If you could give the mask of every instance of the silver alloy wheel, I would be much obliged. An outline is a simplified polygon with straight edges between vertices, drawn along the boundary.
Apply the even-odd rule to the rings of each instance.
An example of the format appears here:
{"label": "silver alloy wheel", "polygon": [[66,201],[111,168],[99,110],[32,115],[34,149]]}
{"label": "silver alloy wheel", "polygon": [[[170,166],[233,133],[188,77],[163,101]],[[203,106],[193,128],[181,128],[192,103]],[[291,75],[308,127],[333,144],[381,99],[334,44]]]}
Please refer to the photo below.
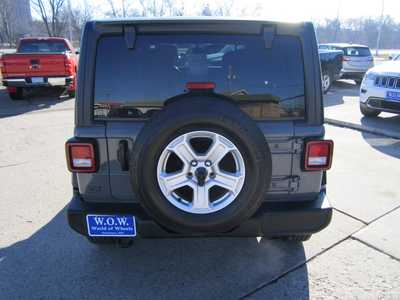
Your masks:
{"label": "silver alloy wheel", "polygon": [[329,89],[330,83],[330,76],[327,74],[323,74],[322,79],[322,83],[323,91],[325,92]]}
{"label": "silver alloy wheel", "polygon": [[[231,141],[219,134],[209,131],[194,131],[179,136],[169,143],[160,155],[157,166],[157,178],[159,186],[163,194],[170,203],[179,209],[192,214],[209,214],[220,210],[232,203],[236,198],[240,192],[243,186],[245,178],[245,166],[243,158],[237,147]],[[180,161],[180,166],[178,170],[169,170],[171,162],[174,158]],[[198,150],[202,147],[202,151]]]}

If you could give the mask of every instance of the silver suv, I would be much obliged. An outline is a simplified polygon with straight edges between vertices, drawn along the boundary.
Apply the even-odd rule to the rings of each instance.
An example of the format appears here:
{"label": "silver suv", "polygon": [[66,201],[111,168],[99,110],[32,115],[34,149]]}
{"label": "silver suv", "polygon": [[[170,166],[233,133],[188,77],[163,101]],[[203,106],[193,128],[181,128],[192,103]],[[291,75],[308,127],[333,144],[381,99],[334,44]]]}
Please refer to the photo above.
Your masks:
{"label": "silver suv", "polygon": [[370,50],[367,46],[363,45],[343,43],[327,43],[325,44],[320,44],[319,47],[320,49],[341,50],[343,51],[343,66],[341,74],[341,78],[346,79],[353,79],[357,84],[361,83],[364,76],[367,71],[374,66],[374,60]]}
{"label": "silver suv", "polygon": [[73,197],[67,211],[70,227],[96,243],[119,241],[126,244],[135,237],[234,236],[253,236],[305,240],[329,224],[333,212],[326,196],[326,171],[331,167],[333,142],[324,138],[320,64],[314,29],[311,23],[291,24],[257,21],[179,18],[175,19],[136,19],[120,21],[94,21],[86,24],[82,41],[76,103],[75,136],[66,142],[67,165],[72,174]]}

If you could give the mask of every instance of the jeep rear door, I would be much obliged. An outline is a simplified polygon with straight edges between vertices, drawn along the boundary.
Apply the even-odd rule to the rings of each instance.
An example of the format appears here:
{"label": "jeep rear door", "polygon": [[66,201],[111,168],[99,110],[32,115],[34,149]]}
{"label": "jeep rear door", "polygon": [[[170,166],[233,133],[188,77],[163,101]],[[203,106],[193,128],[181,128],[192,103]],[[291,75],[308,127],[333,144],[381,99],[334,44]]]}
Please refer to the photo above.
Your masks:
{"label": "jeep rear door", "polygon": [[[185,25],[186,31],[182,33],[182,25],[177,24],[161,26],[143,24],[129,25],[130,31],[108,27],[102,24],[105,35],[100,34],[95,47],[94,103],[91,109],[94,122],[105,125],[109,166],[109,179],[112,198],[116,201],[128,202],[136,199],[131,187],[129,170],[125,162],[141,129],[152,114],[163,108],[165,101],[172,97],[186,93],[185,87],[188,82],[212,82],[216,84],[215,93],[232,98],[258,125],[263,132],[272,152],[273,166],[271,187],[266,199],[272,201],[304,199],[319,192],[321,185],[322,172],[304,172],[301,167],[305,140],[323,136],[319,61],[314,31],[310,24],[304,24],[304,32],[299,32],[290,27],[252,22],[246,30],[246,24],[235,21],[244,27],[238,32],[226,33],[226,26],[219,22],[214,26],[208,27],[207,32],[198,32],[200,27]],[[198,28],[192,34],[188,28]],[[272,39],[268,32],[273,32]]]}

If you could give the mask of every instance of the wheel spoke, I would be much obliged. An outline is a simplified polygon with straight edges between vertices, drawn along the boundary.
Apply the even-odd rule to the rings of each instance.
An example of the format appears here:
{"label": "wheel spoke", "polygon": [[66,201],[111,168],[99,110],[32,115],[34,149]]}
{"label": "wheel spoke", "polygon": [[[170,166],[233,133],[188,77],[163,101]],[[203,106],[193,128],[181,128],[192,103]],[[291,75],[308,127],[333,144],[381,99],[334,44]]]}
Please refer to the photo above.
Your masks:
{"label": "wheel spoke", "polygon": [[207,185],[203,185],[205,186],[196,186],[193,190],[193,196],[192,207],[195,209],[208,209],[210,204],[209,201],[209,189]]}
{"label": "wheel spoke", "polygon": [[169,194],[170,194],[175,190],[179,188],[187,185],[191,186],[191,181],[186,177],[186,173],[185,175],[183,171],[182,172],[170,174],[166,173],[161,173],[160,175],[160,179],[162,180],[165,191]]}
{"label": "wheel spoke", "polygon": [[193,160],[197,159],[197,155],[196,154],[187,140],[185,136],[182,136],[182,140],[181,138],[176,144],[170,146],[168,149],[173,152],[181,159],[183,163],[188,164]]}
{"label": "wheel spoke", "polygon": [[228,173],[220,171],[218,172],[217,172],[215,177],[211,182],[213,187],[214,186],[218,186],[223,188],[231,192],[235,192],[240,182],[243,178],[243,175],[240,173]]}
{"label": "wheel spoke", "polygon": [[223,140],[220,136],[216,136],[213,143],[208,151],[206,156],[207,158],[206,159],[210,161],[215,165],[219,163],[225,156],[226,154],[232,150],[234,146],[228,141],[224,139]]}

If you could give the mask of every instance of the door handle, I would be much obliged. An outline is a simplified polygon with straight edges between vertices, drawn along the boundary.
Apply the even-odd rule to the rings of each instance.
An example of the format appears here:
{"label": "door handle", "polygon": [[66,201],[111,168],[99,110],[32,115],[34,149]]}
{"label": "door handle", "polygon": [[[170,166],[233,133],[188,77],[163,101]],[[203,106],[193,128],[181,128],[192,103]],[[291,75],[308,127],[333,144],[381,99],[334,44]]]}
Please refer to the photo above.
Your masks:
{"label": "door handle", "polygon": [[129,155],[128,142],[125,140],[121,140],[120,142],[119,140],[119,145],[117,153],[118,160],[121,166],[121,170],[124,171],[128,171],[129,169]]}

